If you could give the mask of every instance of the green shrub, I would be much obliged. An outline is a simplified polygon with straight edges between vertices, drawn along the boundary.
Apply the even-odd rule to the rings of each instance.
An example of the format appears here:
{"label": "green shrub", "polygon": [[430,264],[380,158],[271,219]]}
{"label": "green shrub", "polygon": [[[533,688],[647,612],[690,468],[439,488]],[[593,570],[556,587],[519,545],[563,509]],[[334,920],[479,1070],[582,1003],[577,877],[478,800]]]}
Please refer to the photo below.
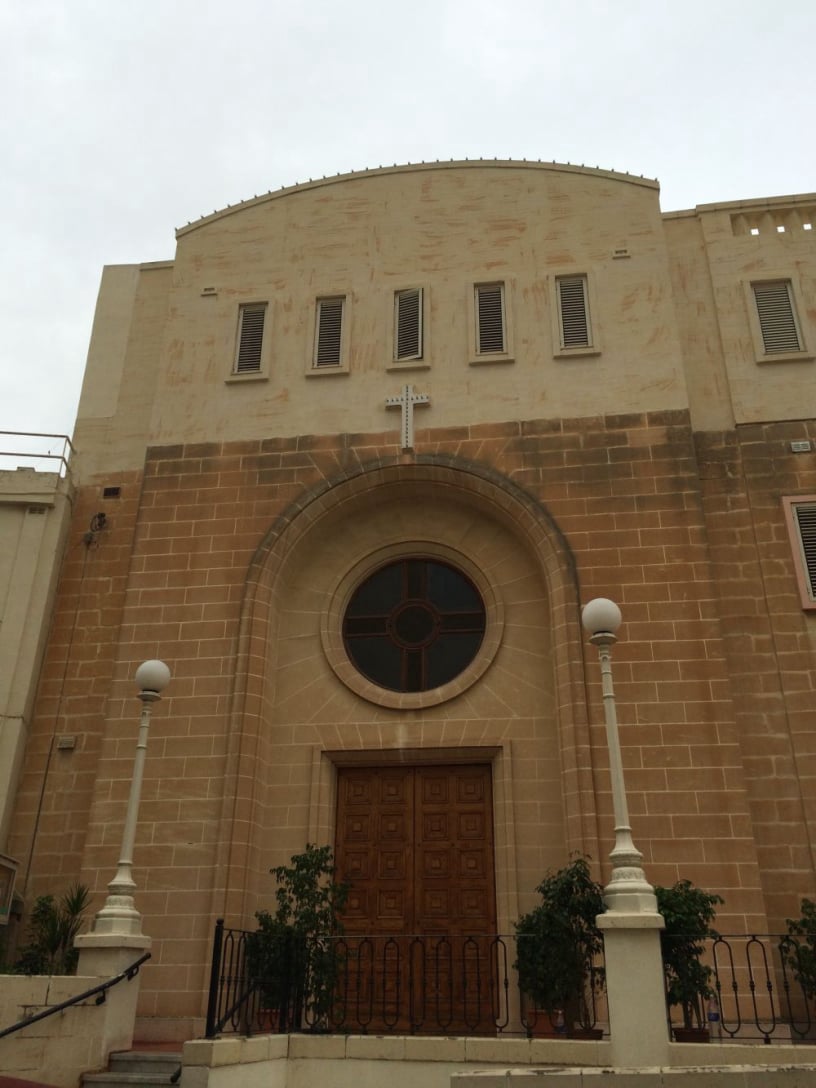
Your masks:
{"label": "green shrub", "polygon": [[52,895],[38,897],[29,918],[25,944],[20,951],[14,968],[17,972],[30,975],[69,975],[75,973],[79,953],[72,945],[81,927],[90,899],[90,891],[85,885],[73,884],[56,903]]}
{"label": "green shrub", "polygon": [[816,903],[804,897],[801,901],[801,917],[797,919],[787,919],[788,934],[793,940],[783,942],[783,953],[786,963],[793,971],[796,979],[808,999],[816,998]]}
{"label": "green shrub", "polygon": [[541,903],[518,920],[516,927],[518,958],[513,967],[518,971],[520,989],[531,998],[537,1008],[548,1013],[551,1019],[559,1011],[564,1013],[568,1021],[578,1020],[585,1027],[592,1026],[593,1016],[589,1004],[592,989],[602,987],[604,979],[603,968],[593,964],[603,949],[602,935],[596,924],[597,916],[605,911],[602,886],[592,879],[587,858],[578,856],[567,866],[546,876],[536,890],[541,897]]}
{"label": "green shrub", "polygon": [[716,915],[716,906],[724,902],[719,895],[708,893],[696,887],[688,880],[680,880],[670,888],[655,887],[658,910],[664,919],[665,927],[661,932],[661,948],[668,1004],[682,1008],[684,1028],[701,1027],[704,1023],[702,1002],[715,995],[710,983],[713,969],[699,960],[704,951],[704,940],[718,936],[711,925]]}
{"label": "green shrub", "polygon": [[290,865],[271,870],[278,883],[275,895],[277,906],[274,915],[265,910],[257,912],[258,930],[247,937],[247,958],[251,980],[258,986],[262,1006],[277,1013],[278,1030],[300,1030],[304,1017],[313,1026],[319,1024],[330,1010],[340,965],[334,938],[343,932],[339,915],[346,903],[350,884],[336,882],[331,847],[307,844],[305,852],[292,856]]}

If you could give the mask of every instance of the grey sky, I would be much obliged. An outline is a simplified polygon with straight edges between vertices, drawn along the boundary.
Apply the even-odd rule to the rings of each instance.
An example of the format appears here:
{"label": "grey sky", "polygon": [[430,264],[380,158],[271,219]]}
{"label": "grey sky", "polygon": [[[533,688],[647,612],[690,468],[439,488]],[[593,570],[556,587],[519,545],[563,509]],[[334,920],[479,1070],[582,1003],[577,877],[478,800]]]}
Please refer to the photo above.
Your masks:
{"label": "grey sky", "polygon": [[409,4],[367,0],[232,0],[231,4],[209,0],[0,0],[0,199],[3,259],[0,268],[0,429],[71,432],[102,265],[164,259],[174,256],[174,228],[228,204],[315,176],[398,162],[470,157],[552,159],[617,169],[661,179],[663,209],[816,190],[814,135],[816,3],[805,0],[770,6],[766,0],[503,0],[414,0]]}

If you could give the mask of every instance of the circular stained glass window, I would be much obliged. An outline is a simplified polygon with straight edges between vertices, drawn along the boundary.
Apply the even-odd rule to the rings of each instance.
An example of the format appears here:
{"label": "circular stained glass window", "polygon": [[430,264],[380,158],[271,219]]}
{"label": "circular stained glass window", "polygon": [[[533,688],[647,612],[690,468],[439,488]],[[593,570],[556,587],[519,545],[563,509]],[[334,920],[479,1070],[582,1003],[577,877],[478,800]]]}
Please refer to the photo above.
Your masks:
{"label": "circular stained glass window", "polygon": [[406,558],[388,564],[371,575],[354,591],[344,616],[343,637],[348,657],[366,678],[385,689],[400,692],[423,692],[448,683],[470,664],[480,648],[485,633],[485,605],[476,587],[462,572],[447,564],[431,559]]}

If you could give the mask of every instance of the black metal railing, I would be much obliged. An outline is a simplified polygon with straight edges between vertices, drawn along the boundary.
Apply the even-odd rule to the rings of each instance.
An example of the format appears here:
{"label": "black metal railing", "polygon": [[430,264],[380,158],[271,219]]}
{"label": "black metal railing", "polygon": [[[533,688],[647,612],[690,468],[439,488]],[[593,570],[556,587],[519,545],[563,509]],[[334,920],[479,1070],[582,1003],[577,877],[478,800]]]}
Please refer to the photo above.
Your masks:
{"label": "black metal railing", "polygon": [[140,957],[116,976],[82,992],[64,1001],[49,1007],[40,1012],[27,1017],[0,1031],[0,1039],[56,1014],[72,1006],[79,1005],[93,997],[95,1006],[103,1005],[106,1000],[107,991],[122,982],[132,980],[138,973],[140,968],[152,955],[147,952]]}
{"label": "black metal railing", "polygon": [[[589,964],[580,1006],[543,1013],[519,989],[514,965],[524,954],[523,939],[514,935],[466,936],[408,935],[392,936],[352,935],[304,940],[290,937],[260,967],[252,962],[253,933],[225,927],[220,919],[215,930],[206,1031],[208,1037],[226,1033],[322,1031],[326,1032],[485,1035],[562,1035],[598,1037],[607,1017],[602,964]],[[709,971],[707,983],[694,1001],[694,1022],[711,1041],[816,1042],[812,951],[791,935],[725,934],[702,943],[700,961]],[[682,1028],[682,1009],[669,1006],[668,1018],[673,1031]]]}
{"label": "black metal railing", "polygon": [[473,1035],[522,1034],[601,1034],[595,1025],[600,1018],[596,1002],[600,992],[593,964],[587,967],[586,994],[578,1007],[549,1014],[537,1011],[517,986],[513,965],[523,950],[517,947],[519,937],[503,935],[351,935],[304,939],[285,936],[266,958],[253,951],[253,933],[226,927],[220,919],[215,927],[206,1030],[208,1039],[222,1033],[296,1032],[440,1034]]}
{"label": "black metal railing", "polygon": [[[816,1021],[811,994],[814,990],[808,986],[809,950],[797,937],[785,935],[750,934],[722,934],[713,939],[697,942],[703,950],[699,961],[708,972],[706,986],[688,1003],[693,1027],[713,1041],[752,1041],[789,1043],[816,1040]],[[676,1037],[687,1027],[680,1006],[669,1007],[669,1020]]]}

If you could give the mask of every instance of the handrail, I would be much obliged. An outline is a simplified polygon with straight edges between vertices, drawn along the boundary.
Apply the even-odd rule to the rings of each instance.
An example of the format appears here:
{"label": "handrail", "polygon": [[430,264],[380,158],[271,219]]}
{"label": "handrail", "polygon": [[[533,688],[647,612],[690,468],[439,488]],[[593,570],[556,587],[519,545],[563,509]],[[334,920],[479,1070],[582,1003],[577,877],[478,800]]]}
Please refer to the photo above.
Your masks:
{"label": "handrail", "polygon": [[[70,472],[70,461],[76,452],[69,436],[62,434],[43,432],[25,432],[0,430],[0,467],[10,460],[15,463],[19,461],[43,460],[57,462],[56,470],[60,477]],[[29,450],[7,448],[10,439],[35,440],[35,448]],[[44,440],[57,439],[61,447],[59,452],[52,453]],[[29,445],[28,440],[21,443],[12,442],[11,444]]]}
{"label": "handrail", "polygon": [[94,1004],[98,1006],[105,1002],[107,991],[122,981],[131,981],[138,973],[140,968],[151,956],[151,952],[146,952],[132,964],[114,977],[56,1005],[50,1007],[41,1012],[28,1017],[0,1031],[0,1039],[53,1015],[69,1007],[80,1003],[97,994]]}

